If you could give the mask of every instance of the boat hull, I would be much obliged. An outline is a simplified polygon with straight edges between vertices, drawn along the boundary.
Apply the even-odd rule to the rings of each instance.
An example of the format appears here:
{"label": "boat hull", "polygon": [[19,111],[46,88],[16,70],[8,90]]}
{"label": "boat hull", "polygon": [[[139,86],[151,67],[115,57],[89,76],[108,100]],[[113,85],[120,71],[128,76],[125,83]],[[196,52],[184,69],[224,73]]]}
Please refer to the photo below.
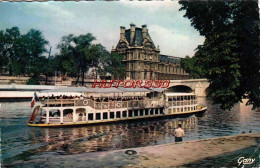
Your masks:
{"label": "boat hull", "polygon": [[26,125],[33,127],[70,127],[77,126],[90,125],[106,123],[111,123],[115,122],[128,121],[144,119],[158,118],[163,117],[185,116],[194,114],[196,115],[203,114],[207,109],[207,107],[202,107],[202,108],[192,111],[183,112],[179,112],[168,114],[160,114],[149,116],[130,117],[126,118],[116,119],[92,121],[83,121],[75,122],[57,123],[29,123]]}

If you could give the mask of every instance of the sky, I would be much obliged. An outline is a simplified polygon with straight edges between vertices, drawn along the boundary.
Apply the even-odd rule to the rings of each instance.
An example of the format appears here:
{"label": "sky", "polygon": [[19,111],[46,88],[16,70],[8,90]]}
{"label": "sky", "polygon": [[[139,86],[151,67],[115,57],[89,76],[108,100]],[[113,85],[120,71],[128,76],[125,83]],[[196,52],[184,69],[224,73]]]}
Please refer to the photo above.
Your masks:
{"label": "sky", "polygon": [[155,45],[159,45],[161,55],[162,54],[180,57],[185,57],[186,55],[193,56],[197,46],[203,44],[205,38],[199,35],[199,32],[192,27],[189,19],[183,17],[186,11],[179,11],[180,6],[177,1],[151,1],[147,2],[129,1],[115,1],[109,2],[105,1],[79,2],[58,2],[51,1],[47,2],[0,2],[0,31],[15,26],[19,27],[21,33],[25,33],[33,28],[42,31],[43,35],[49,42],[53,49],[52,54],[58,53],[57,45],[63,36],[70,34],[77,35],[91,33],[98,39],[93,43],[101,43],[109,51],[118,44],[120,33],[120,25],[130,29],[130,23],[134,23],[136,27],[140,27],[144,24],[146,24],[150,35]]}

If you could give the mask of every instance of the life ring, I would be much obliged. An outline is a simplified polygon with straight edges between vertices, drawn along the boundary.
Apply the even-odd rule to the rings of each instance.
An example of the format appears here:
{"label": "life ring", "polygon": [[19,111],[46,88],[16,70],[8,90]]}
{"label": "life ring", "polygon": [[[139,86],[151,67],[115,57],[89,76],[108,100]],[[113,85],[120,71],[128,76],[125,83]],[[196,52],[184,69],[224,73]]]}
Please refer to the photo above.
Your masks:
{"label": "life ring", "polygon": [[117,103],[116,106],[117,108],[121,108],[121,104],[119,103]]}
{"label": "life ring", "polygon": [[126,149],[125,154],[130,155],[134,155],[138,153],[134,150],[127,150]]}
{"label": "life ring", "polygon": [[84,100],[83,103],[83,105],[88,105],[88,100]]}
{"label": "life ring", "polygon": [[149,107],[150,105],[151,104],[147,101],[143,104],[145,104],[145,107]]}

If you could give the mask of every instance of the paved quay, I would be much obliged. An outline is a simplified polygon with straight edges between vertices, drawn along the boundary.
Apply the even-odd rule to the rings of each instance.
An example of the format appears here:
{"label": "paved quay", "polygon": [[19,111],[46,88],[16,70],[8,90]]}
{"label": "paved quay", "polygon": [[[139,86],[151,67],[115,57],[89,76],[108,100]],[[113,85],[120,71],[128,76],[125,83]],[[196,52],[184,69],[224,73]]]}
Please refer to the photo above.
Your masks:
{"label": "paved quay", "polygon": [[[175,167],[238,167],[238,159],[241,157],[248,158],[250,157],[256,160],[251,165],[249,164],[245,165],[245,167],[260,167],[259,157],[260,155],[259,149],[260,143],[260,132],[256,133],[253,133],[222,137],[190,141],[143,147],[110,151],[101,152],[66,155],[59,155],[47,154],[36,157],[26,161],[21,161],[13,162],[12,165],[4,165],[7,167],[61,167],[132,167],[160,168]],[[126,150],[132,150],[136,152],[130,152],[126,155]]]}

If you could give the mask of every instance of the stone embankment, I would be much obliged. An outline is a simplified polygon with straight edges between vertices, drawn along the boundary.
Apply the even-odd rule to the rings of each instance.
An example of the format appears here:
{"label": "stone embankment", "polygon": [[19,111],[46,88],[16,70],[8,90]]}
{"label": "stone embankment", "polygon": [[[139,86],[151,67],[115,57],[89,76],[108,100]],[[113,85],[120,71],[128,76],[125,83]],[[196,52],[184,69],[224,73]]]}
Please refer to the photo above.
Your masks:
{"label": "stone embankment", "polygon": [[[230,136],[206,139],[181,142],[182,143],[175,143],[160,145],[127,149],[117,150],[104,152],[86,153],[83,154],[42,156],[26,161],[19,162],[12,164],[13,166],[24,167],[41,165],[43,167],[145,167],[149,168],[186,167],[241,167],[247,158],[255,159],[253,163],[245,164],[245,167],[259,167],[259,159],[260,133],[250,133],[248,134],[243,134],[234,136]],[[237,165],[241,162],[239,166]]]}

